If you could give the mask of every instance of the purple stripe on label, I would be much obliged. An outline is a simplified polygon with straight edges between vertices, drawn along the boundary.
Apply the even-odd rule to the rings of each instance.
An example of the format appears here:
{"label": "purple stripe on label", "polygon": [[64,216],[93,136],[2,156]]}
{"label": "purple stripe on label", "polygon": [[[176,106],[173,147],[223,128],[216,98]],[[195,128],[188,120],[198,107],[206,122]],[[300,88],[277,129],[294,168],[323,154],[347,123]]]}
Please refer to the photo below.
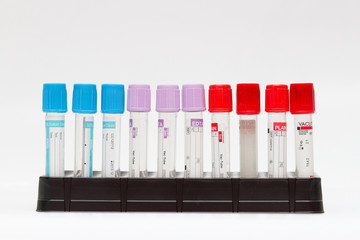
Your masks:
{"label": "purple stripe on label", "polygon": [[169,132],[168,133],[168,128],[164,128],[164,139],[167,139]]}
{"label": "purple stripe on label", "polygon": [[134,128],[136,127],[132,128],[132,138],[136,138],[136,128]]}
{"label": "purple stripe on label", "polygon": [[164,128],[164,120],[163,119],[159,119],[158,122],[158,127],[162,128],[163,126]]}
{"label": "purple stripe on label", "polygon": [[203,119],[191,119],[191,127],[203,127]]}
{"label": "purple stripe on label", "polygon": [[129,119],[129,127],[132,127],[133,125],[133,119]]}

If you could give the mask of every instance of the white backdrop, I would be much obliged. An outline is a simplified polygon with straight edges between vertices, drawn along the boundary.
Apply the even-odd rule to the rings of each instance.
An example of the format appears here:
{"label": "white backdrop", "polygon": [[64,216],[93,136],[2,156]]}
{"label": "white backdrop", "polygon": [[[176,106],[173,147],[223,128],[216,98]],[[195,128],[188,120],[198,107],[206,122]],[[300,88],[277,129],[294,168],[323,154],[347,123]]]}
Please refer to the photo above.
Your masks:
{"label": "white backdrop", "polygon": [[[98,1],[0,0],[0,102],[1,106],[0,131],[0,201],[1,239],[59,239],[81,237],[106,239],[140,237],[184,239],[233,237],[250,239],[261,238],[276,239],[283,237],[295,239],[356,238],[359,233],[360,213],[359,203],[360,199],[358,172],[360,168],[359,128],[360,84],[360,1],[313,0],[295,1],[286,0],[222,1],[197,0],[187,1],[140,1]],[[97,83],[100,100],[101,83],[121,83],[127,86],[132,83],[149,83],[152,89],[152,111],[150,115],[149,170],[156,170],[157,146],[155,100],[155,92],[157,84],[203,83],[208,91],[209,84],[222,83],[231,84],[235,95],[236,83],[257,82],[261,84],[262,104],[259,127],[259,169],[264,172],[267,167],[266,134],[266,115],[263,111],[265,85],[273,83],[314,82],[316,93],[316,113],[314,117],[315,164],[316,172],[323,178],[323,194],[326,214],[317,215],[271,214],[224,214],[64,213],[35,213],[38,178],[45,171],[44,115],[41,110],[43,82],[63,82],[67,84],[70,111],[73,83]],[[231,170],[239,171],[238,116],[233,112],[231,116]],[[73,169],[74,115],[69,111],[66,116],[66,169]],[[101,114],[97,113],[95,122],[94,167],[98,171],[101,166]],[[123,120],[122,153],[121,169],[125,170],[128,166],[127,122],[129,112],[125,112]],[[177,170],[183,170],[183,113],[178,114],[178,147]],[[210,114],[205,112],[205,170],[210,171]],[[289,114],[288,160],[289,170],[295,169],[293,131],[293,118]]]}

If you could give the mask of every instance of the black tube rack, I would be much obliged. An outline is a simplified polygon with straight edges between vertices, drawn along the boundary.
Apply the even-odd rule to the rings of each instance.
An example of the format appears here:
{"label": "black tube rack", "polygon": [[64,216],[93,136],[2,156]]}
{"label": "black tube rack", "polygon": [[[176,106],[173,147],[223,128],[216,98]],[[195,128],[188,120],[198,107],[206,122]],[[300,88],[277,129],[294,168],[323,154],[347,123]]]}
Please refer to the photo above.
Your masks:
{"label": "black tube rack", "polygon": [[208,177],[200,179],[188,179],[180,176],[170,179],[152,177],[144,178],[129,178],[125,176],[118,178],[101,178],[99,172],[94,172],[94,178],[73,178],[71,172],[67,172],[66,177],[58,178],[40,177],[37,208],[38,212],[57,211],[71,212],[80,211],[140,212],[227,212],[231,213],[250,212],[314,213],[324,213],[322,197],[321,181],[320,177],[308,178],[296,178],[294,173],[288,173],[288,178],[279,179],[267,178],[266,173],[259,174],[259,178],[240,178],[235,172],[229,179],[216,179]]}

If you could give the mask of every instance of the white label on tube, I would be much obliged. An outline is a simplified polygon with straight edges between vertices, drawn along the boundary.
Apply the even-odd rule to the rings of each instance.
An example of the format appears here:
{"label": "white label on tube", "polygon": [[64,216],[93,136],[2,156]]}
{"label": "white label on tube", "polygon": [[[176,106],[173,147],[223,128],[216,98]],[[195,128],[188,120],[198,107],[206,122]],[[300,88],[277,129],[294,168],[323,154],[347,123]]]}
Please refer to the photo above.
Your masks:
{"label": "white label on tube", "polygon": [[119,168],[120,160],[120,134],[121,116],[120,114],[112,115],[106,114],[104,115],[103,128],[103,154],[102,177],[120,177],[120,166]]}
{"label": "white label on tube", "polygon": [[280,113],[277,115],[269,115],[268,137],[269,141],[268,151],[269,178],[286,178],[287,176],[287,132],[286,113]]}
{"label": "white label on tube", "polygon": [[76,114],[75,138],[75,162],[74,177],[92,177],[93,148],[93,140],[94,120],[94,116],[87,114]]}
{"label": "white label on tube", "polygon": [[129,121],[129,149],[130,171],[130,177],[147,177],[146,161],[147,163],[147,113],[145,112],[138,113],[131,113],[131,117]]}
{"label": "white label on tube", "polygon": [[211,125],[211,129],[212,151],[213,154],[212,159],[212,163],[213,177],[217,178],[221,178],[228,177],[228,171],[229,171],[228,167],[229,163],[228,148],[229,142],[227,142],[227,136],[229,133],[223,123],[218,122],[220,123],[212,123]]}
{"label": "white label on tube", "polygon": [[214,113],[212,119],[213,121],[211,125],[212,147],[212,176],[216,178],[225,178],[229,177],[229,170],[230,161],[229,157],[230,153],[229,134],[230,136],[229,127],[229,122],[228,113]]}
{"label": "white label on tube", "polygon": [[176,113],[160,113],[161,119],[158,120],[158,177],[175,177],[175,165],[176,133]]}
{"label": "white label on tube", "polygon": [[201,178],[203,175],[203,135],[203,118],[186,118],[185,121],[185,177],[190,178]]}
{"label": "white label on tube", "polygon": [[296,167],[297,177],[304,177],[308,178],[310,177],[314,177],[314,171],[313,148],[313,129],[312,118],[310,114],[302,115],[295,115],[295,135]]}
{"label": "white label on tube", "polygon": [[85,177],[92,177],[92,172],[93,152],[93,132],[94,122],[92,121],[85,121],[85,125],[84,144],[84,155],[83,168],[83,172]]}
{"label": "white label on tube", "polygon": [[[46,120],[45,124],[46,126],[46,177],[64,177],[64,124],[65,124],[64,120]],[[64,119],[61,116],[60,119]]]}

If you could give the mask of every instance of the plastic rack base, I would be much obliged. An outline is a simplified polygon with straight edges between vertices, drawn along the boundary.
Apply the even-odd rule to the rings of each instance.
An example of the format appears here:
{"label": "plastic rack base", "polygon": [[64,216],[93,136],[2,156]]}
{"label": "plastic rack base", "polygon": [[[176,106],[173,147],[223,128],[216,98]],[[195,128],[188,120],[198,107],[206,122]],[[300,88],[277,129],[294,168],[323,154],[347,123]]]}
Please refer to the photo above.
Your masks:
{"label": "plastic rack base", "polygon": [[[234,174],[230,179],[215,179],[211,178],[195,179],[185,179],[180,177],[172,179],[162,179],[153,177],[145,178],[105,178],[95,177],[101,173],[96,172],[93,178],[74,178],[70,177],[56,178],[40,177],[39,184],[37,211],[99,211],[134,212],[261,212],[308,213],[324,213],[322,197],[321,182],[320,177],[310,178],[295,178],[293,173],[289,173],[289,178],[283,179],[272,179],[266,178],[266,174],[262,173],[259,178],[248,179],[240,178]],[[71,176],[70,171],[66,175]]]}

